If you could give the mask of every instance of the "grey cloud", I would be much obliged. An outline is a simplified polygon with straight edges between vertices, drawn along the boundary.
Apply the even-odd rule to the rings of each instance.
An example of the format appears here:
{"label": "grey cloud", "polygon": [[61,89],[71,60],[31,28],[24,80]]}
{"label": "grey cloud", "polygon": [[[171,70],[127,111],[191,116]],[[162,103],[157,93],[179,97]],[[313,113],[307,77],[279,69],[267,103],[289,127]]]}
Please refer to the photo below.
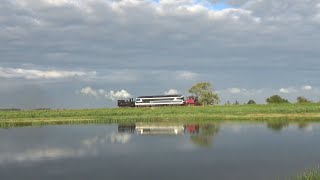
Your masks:
{"label": "grey cloud", "polygon": [[[233,7],[218,11],[209,9],[191,0],[184,0],[180,1],[168,0],[158,3],[140,0],[71,0],[24,0],[16,1],[4,0],[0,5],[0,67],[14,69],[39,70],[44,72],[49,70],[64,71],[98,72],[97,74],[78,78],[67,78],[63,81],[54,81],[42,78],[33,79],[34,83],[47,83],[66,93],[71,87],[66,84],[73,80],[79,83],[77,87],[71,88],[69,93],[87,85],[93,86],[95,84],[112,89],[120,84],[122,89],[129,89],[132,93],[141,94],[155,92],[162,93],[168,88],[186,89],[197,81],[211,81],[219,90],[231,87],[243,87],[259,89],[264,88],[278,90],[283,87],[289,87],[298,84],[311,84],[316,87],[320,85],[317,79],[320,71],[318,46],[320,46],[319,19],[320,9],[318,0],[232,0],[224,1]],[[179,72],[189,72],[197,75],[192,78],[182,77]],[[20,82],[19,77],[13,77],[16,84]]]}

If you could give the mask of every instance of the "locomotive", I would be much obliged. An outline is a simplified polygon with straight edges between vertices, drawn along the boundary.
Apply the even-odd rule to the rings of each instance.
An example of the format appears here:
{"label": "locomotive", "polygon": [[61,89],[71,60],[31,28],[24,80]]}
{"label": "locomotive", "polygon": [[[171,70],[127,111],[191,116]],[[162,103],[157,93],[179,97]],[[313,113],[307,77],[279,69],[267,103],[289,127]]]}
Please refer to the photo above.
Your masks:
{"label": "locomotive", "polygon": [[196,97],[191,96],[186,99],[185,98],[183,95],[178,94],[176,95],[165,95],[145,96],[138,96],[134,102],[133,98],[132,98],[128,100],[118,100],[118,107],[146,107],[165,106],[177,106],[194,105],[198,105],[198,98]]}

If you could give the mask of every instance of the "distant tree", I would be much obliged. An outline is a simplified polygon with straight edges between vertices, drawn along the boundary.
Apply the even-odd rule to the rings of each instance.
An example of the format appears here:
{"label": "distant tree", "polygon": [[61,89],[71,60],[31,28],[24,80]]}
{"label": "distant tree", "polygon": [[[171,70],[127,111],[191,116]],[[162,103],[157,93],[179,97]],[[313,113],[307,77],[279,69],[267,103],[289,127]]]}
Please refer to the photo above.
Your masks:
{"label": "distant tree", "polygon": [[235,105],[239,105],[239,102],[236,100],[234,104]]}
{"label": "distant tree", "polygon": [[224,104],[227,105],[231,105],[230,101],[228,101]]}
{"label": "distant tree", "polygon": [[297,103],[311,103],[311,101],[310,101],[306,98],[302,96],[298,96],[300,97],[297,97]]}
{"label": "distant tree", "polygon": [[253,100],[249,100],[247,104],[255,104],[257,103]]}
{"label": "distant tree", "polygon": [[212,105],[217,104],[220,102],[218,94],[215,93],[213,88],[211,84],[212,83],[206,82],[201,82],[194,85],[188,90],[190,94],[194,95],[199,98],[199,102],[203,105]]}
{"label": "distant tree", "polygon": [[286,99],[285,99],[278,95],[274,95],[266,99],[266,102],[269,104],[286,103],[288,103],[290,102]]}

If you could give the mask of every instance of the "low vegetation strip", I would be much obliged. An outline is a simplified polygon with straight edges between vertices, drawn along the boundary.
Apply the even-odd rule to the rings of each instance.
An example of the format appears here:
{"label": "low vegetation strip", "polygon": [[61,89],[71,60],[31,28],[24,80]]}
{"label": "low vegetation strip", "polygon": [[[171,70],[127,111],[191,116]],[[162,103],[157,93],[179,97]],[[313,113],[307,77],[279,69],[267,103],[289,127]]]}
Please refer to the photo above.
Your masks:
{"label": "low vegetation strip", "polygon": [[40,122],[45,123],[55,122],[57,123],[70,122],[68,123],[77,122],[124,122],[129,121],[133,122],[158,121],[206,121],[229,120],[264,120],[277,119],[294,120],[298,121],[305,120],[320,121],[320,103],[309,103],[307,104],[283,104],[261,105],[236,105],[214,106],[208,106],[168,107],[133,108],[116,108],[94,109],[72,110],[41,110],[19,111],[0,111],[0,124],[5,124],[7,125],[21,123],[36,123]]}
{"label": "low vegetation strip", "polygon": [[319,180],[320,178],[320,168],[315,169],[309,170],[308,170],[302,174],[297,176],[298,177],[291,178],[294,180]]}

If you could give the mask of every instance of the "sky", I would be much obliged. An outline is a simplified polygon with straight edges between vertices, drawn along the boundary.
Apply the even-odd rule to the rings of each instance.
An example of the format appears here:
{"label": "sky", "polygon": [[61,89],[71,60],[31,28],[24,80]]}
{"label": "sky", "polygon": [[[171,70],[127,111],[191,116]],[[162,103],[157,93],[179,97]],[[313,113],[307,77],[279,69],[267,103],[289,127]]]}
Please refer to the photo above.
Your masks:
{"label": "sky", "polygon": [[320,101],[320,50],[320,0],[2,0],[0,4],[0,108],[82,108],[115,107],[117,99],[146,95],[180,93],[187,96],[187,89],[197,82],[211,82],[221,99],[221,103],[238,101],[244,103],[251,99],[259,103],[265,103],[265,98],[278,93],[293,103],[297,96],[305,96],[314,101]]}

